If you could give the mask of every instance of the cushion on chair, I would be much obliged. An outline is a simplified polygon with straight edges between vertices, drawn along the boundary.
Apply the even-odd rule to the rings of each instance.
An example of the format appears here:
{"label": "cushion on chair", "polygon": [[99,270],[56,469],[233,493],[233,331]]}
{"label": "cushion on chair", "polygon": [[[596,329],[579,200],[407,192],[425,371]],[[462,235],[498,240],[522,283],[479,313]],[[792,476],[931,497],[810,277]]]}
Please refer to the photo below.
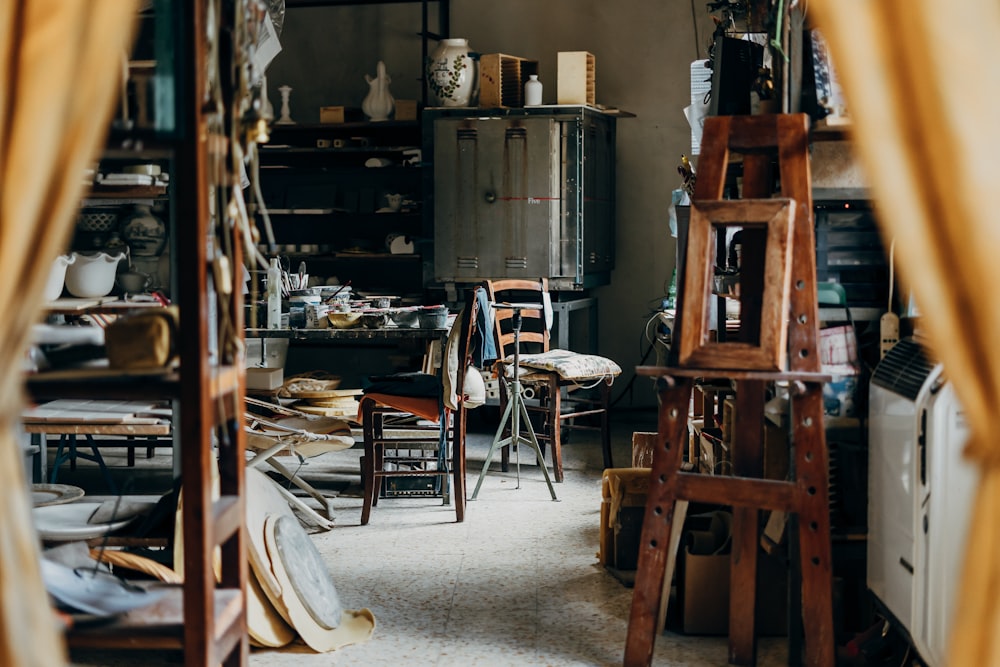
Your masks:
{"label": "cushion on chair", "polygon": [[[567,350],[555,349],[543,353],[521,354],[519,360],[520,366],[557,373],[562,378],[568,380],[594,380],[602,378],[613,378],[619,375],[622,371],[621,367],[611,359],[595,355],[582,354]],[[508,356],[505,361],[508,365],[513,363],[513,356]]]}

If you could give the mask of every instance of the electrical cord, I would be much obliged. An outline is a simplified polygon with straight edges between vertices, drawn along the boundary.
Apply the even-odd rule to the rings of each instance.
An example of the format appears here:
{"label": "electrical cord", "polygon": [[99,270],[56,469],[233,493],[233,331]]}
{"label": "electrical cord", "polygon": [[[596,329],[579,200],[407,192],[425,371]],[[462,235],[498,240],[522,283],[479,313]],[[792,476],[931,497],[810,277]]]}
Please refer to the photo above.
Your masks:
{"label": "electrical cord", "polygon": [[[650,338],[649,329],[649,325],[660,317],[658,311],[646,320],[643,330],[642,337],[648,344],[637,365],[643,365],[659,341]],[[638,375],[633,374],[626,385],[622,389],[618,396],[611,401],[609,407],[613,407],[619,403],[627,394],[631,395],[633,386]]]}

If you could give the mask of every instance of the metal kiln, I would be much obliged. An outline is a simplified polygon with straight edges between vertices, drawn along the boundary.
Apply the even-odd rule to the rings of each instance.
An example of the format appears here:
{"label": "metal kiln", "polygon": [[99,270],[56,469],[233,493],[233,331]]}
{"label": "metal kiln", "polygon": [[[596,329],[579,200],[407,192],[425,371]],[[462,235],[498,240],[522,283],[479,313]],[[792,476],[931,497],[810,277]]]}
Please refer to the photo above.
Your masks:
{"label": "metal kiln", "polygon": [[525,109],[429,109],[424,114],[425,127],[432,127],[433,164],[434,279],[446,283],[464,283],[503,278],[549,278],[551,290],[577,290],[609,283],[614,261],[615,174],[615,115],[580,106],[559,106]]}

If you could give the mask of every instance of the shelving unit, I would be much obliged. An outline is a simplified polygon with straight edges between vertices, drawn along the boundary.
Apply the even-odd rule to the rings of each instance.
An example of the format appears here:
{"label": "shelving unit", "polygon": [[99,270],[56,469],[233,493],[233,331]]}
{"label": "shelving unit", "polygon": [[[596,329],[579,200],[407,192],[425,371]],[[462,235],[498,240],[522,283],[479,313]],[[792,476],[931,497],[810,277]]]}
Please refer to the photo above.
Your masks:
{"label": "shelving unit", "polygon": [[[420,126],[417,120],[334,124],[275,126],[269,144],[261,147],[261,181],[266,205],[272,221],[278,253],[289,258],[293,269],[304,260],[311,275],[350,281],[355,289],[414,296],[421,293],[424,282],[424,240],[431,236],[422,216]],[[413,254],[392,254],[386,244],[390,234],[405,235],[415,244]],[[388,195],[401,195],[398,210],[392,211]]]}
{"label": "shelving unit", "polygon": [[[154,373],[103,371],[68,371],[38,374],[28,379],[28,388],[34,398],[78,397],[95,398],[164,398],[174,400],[175,457],[179,458],[182,485],[183,557],[184,584],[168,586],[168,594],[162,601],[98,625],[73,627],[66,633],[70,647],[183,651],[185,667],[223,664],[229,667],[247,664],[249,652],[247,630],[246,589],[248,568],[244,522],[244,437],[241,418],[245,387],[244,365],[233,351],[239,346],[220,343],[216,323],[229,319],[232,335],[242,337],[242,301],[237,289],[229,299],[218,297],[213,283],[216,238],[232,235],[236,267],[242,260],[235,232],[210,217],[212,190],[229,185],[215,180],[228,143],[217,117],[209,118],[210,105],[200,98],[207,86],[208,59],[211,49],[207,41],[208,1],[188,2],[157,2],[155,21],[176,49],[173,59],[161,63],[170,79],[179,82],[172,94],[178,123],[154,136],[157,155],[177,166],[170,187],[170,203],[174,224],[170,225],[171,247],[175,264],[183,257],[184,271],[175,271],[173,300],[180,308],[179,369]],[[115,159],[143,159],[143,141],[136,141],[112,150]],[[219,49],[220,70],[225,71],[234,55]],[[129,187],[114,197],[152,194]],[[213,496],[213,471],[218,470],[218,496]],[[217,582],[214,560],[218,546],[220,575]],[[218,39],[230,26],[221,28],[214,38]],[[215,17],[222,25],[231,17]]]}

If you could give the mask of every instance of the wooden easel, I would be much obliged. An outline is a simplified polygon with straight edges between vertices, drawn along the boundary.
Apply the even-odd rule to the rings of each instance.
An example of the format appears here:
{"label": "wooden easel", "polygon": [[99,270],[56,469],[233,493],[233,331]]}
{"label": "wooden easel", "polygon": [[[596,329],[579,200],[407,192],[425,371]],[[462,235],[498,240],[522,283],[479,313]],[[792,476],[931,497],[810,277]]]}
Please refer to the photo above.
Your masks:
{"label": "wooden easel", "polygon": [[[712,117],[706,120],[684,270],[680,285],[674,344],[665,367],[638,367],[636,373],[659,378],[661,406],[624,659],[625,666],[650,665],[656,636],[662,631],[673,563],[688,500],[733,505],[733,545],[731,554],[729,664],[754,665],[756,661],[755,606],[760,529],[759,510],[788,512],[799,529],[790,541],[790,551],[798,550],[802,606],[791,603],[790,663],[800,661],[797,617],[801,614],[806,664],[832,667],[834,660],[830,527],[828,500],[828,456],[823,423],[822,384],[828,378],[821,373],[817,349],[818,319],[813,218],[808,155],[808,118],[803,114],[787,115]],[[737,382],[733,476],[705,475],[680,471],[687,434],[688,407],[694,378],[727,378]],[[708,340],[706,304],[710,300],[714,255],[711,240],[721,226],[736,225],[741,217],[751,223],[744,233],[741,270],[741,329],[735,342]],[[790,383],[794,481],[763,480],[763,409],[766,384],[779,379]],[[731,152],[743,154],[743,199],[722,200]],[[772,199],[771,171],[776,155],[782,200]]]}

